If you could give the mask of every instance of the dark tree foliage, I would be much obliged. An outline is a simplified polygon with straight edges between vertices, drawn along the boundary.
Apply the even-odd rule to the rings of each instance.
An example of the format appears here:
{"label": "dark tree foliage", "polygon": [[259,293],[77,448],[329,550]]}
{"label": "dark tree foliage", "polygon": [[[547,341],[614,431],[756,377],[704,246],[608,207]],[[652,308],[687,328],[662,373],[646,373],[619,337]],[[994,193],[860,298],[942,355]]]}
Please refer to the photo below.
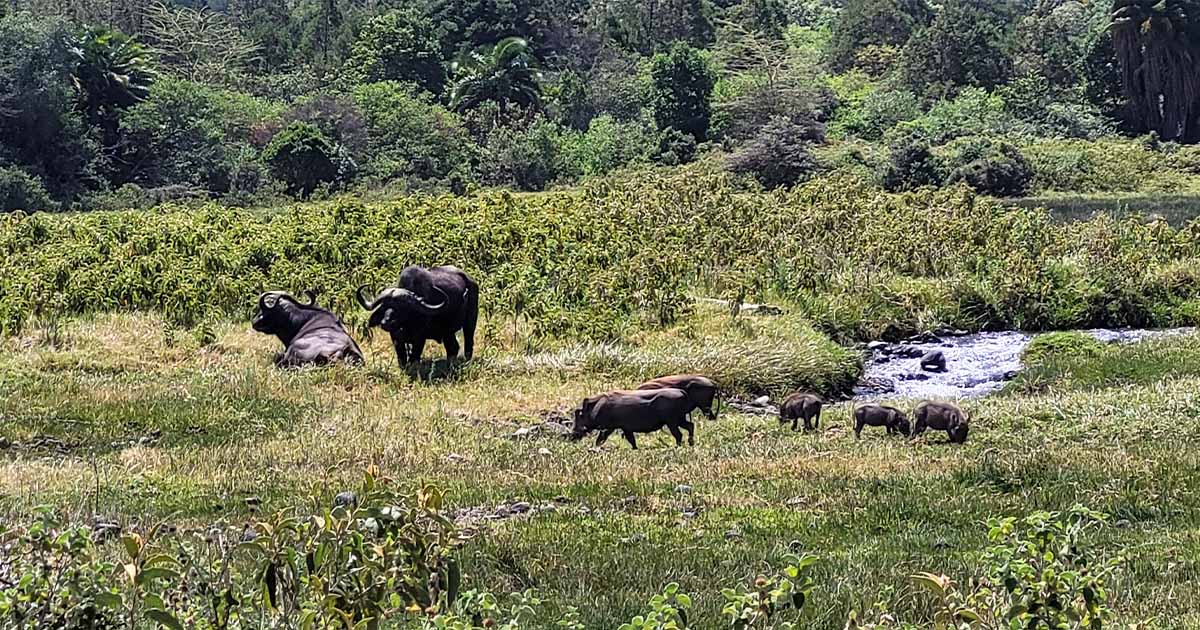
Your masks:
{"label": "dark tree foliage", "polygon": [[886,189],[893,192],[900,192],[914,190],[921,187],[937,185],[940,181],[937,170],[936,162],[928,144],[914,137],[908,137],[897,142],[889,149],[889,159],[883,174],[883,184]]}
{"label": "dark tree foliage", "polygon": [[732,172],[752,175],[764,188],[771,189],[794,185],[808,179],[819,167],[809,151],[813,142],[821,140],[810,127],[802,127],[785,118],[776,118],[764,127],[753,139],[731,157],[728,164]]}
{"label": "dark tree foliage", "polygon": [[1200,19],[1200,3],[1195,0],[1114,0],[1113,37],[1120,64],[1124,89],[1134,116],[1147,128],[1156,131],[1164,140],[1200,141]]}
{"label": "dark tree foliage", "polygon": [[787,6],[780,0],[744,0],[730,8],[730,18],[740,24],[748,31],[773,39],[782,38],[788,24]]}
{"label": "dark tree foliage", "polygon": [[1018,149],[1010,143],[989,138],[975,137],[966,137],[958,139],[939,149],[939,169],[943,174],[944,184],[963,182],[978,192],[1003,197],[1021,196],[1027,193],[1033,177],[1033,171]]}
{"label": "dark tree foliage", "polygon": [[678,42],[668,52],[656,54],[650,61],[650,82],[646,101],[660,129],[674,128],[692,135],[697,141],[702,142],[706,139],[712,112],[710,100],[716,77],[700,52],[684,43]]}
{"label": "dark tree foliage", "polygon": [[860,52],[869,46],[879,46],[902,47],[912,34],[928,25],[934,16],[925,0],[849,0],[845,8],[841,10],[833,27],[827,53],[828,63],[834,71],[843,71],[854,66]]}
{"label": "dark tree foliage", "polygon": [[270,167],[275,176],[286,184],[290,193],[305,197],[311,195],[319,186],[335,183],[339,179],[338,148],[314,125],[296,120],[274,137],[263,152],[263,159]]}
{"label": "dark tree foliage", "polygon": [[80,60],[73,46],[76,34],[66,22],[52,18],[42,19],[26,13],[14,13],[0,20],[0,164],[9,163],[18,165],[29,175],[38,179],[56,199],[67,200],[84,191],[94,182],[98,145],[95,135],[78,111],[73,75]]}
{"label": "dark tree foliage", "polygon": [[626,49],[645,55],[665,49],[676,42],[684,42],[697,47],[703,47],[714,41],[715,33],[712,21],[712,7],[707,0],[599,0],[596,6],[601,10],[611,38]]}
{"label": "dark tree foliage", "polygon": [[347,72],[361,84],[390,80],[413,82],[433,94],[441,93],[446,78],[440,42],[436,39],[434,23],[426,16],[412,9],[403,11],[395,10],[369,19],[360,33],[347,64]]}
{"label": "dark tree foliage", "polygon": [[57,205],[52,199],[40,181],[18,168],[0,166],[0,212],[7,212],[15,210],[34,211],[56,209]]}
{"label": "dark tree foliage", "polygon": [[1018,7],[1013,0],[947,0],[929,27],[914,34],[904,48],[902,62],[905,81],[917,93],[931,99],[946,98],[965,86],[992,88],[1005,82],[1013,75],[1012,53],[1016,20],[1019,14]]}

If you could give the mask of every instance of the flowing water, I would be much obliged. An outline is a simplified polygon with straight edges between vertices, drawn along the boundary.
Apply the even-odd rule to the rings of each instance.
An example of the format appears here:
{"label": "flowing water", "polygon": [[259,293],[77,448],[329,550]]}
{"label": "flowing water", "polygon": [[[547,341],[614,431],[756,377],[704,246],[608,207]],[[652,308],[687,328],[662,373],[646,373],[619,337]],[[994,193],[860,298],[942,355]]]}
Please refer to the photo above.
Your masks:
{"label": "flowing water", "polygon": [[[893,344],[878,342],[869,343],[864,377],[854,392],[854,399],[904,398],[908,399],[927,398],[951,399],[977,397],[998,391],[1022,369],[1020,356],[1034,335],[1016,331],[969,334],[951,332],[941,335],[927,334],[905,342]],[[1157,337],[1194,332],[1194,328],[1159,330],[1131,329],[1099,329],[1083,331],[1106,343],[1131,343]],[[932,371],[921,366],[922,359],[932,352],[941,352],[945,359],[945,371]]]}

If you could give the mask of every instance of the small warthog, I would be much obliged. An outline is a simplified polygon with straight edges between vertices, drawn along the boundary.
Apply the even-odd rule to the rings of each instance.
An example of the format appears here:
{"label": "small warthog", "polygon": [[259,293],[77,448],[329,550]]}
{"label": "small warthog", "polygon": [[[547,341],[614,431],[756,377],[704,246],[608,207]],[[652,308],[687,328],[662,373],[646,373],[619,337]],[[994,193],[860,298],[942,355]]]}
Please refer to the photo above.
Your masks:
{"label": "small warthog", "polygon": [[709,420],[716,420],[717,416],[714,410],[714,402],[718,394],[718,387],[712,380],[700,375],[685,374],[681,375],[665,376],[644,383],[638,386],[637,390],[653,390],[669,388],[679,389],[686,392],[694,407],[704,413]]}
{"label": "small warthog", "polygon": [[927,429],[946,431],[951,443],[965,443],[969,429],[969,418],[965,412],[955,404],[937,401],[922,401],[913,410],[914,426],[912,434],[914,438],[922,433]]}
{"label": "small warthog", "polygon": [[685,391],[671,388],[652,390],[614,391],[585,399],[574,413],[573,440],[579,440],[592,431],[598,431],[596,446],[602,445],[613,432],[620,430],[632,447],[637,450],[635,434],[655,432],[665,427],[671,432],[678,446],[682,445],[681,427],[688,432],[688,445],[694,445],[694,425],[686,418],[693,405]]}
{"label": "small warthog", "polygon": [[890,406],[875,404],[856,405],[851,413],[854,421],[856,438],[860,437],[861,432],[864,426],[886,427],[888,434],[900,433],[907,436],[910,431],[910,424],[906,415],[900,410]]}
{"label": "small warthog", "polygon": [[799,421],[803,419],[805,432],[819,428],[820,415],[824,401],[814,394],[804,393],[795,393],[786,398],[780,406],[779,411],[781,425],[791,419],[792,431],[797,431]]}

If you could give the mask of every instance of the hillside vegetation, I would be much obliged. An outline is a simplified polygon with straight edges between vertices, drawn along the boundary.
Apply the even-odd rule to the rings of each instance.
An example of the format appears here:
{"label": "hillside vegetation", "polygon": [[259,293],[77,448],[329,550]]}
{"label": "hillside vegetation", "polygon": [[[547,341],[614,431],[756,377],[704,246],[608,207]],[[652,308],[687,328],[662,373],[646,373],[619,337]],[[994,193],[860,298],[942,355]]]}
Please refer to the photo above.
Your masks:
{"label": "hillside vegetation", "polygon": [[896,337],[936,327],[1052,329],[1103,326],[1180,326],[1200,321],[1200,223],[1175,228],[1161,221],[1101,216],[1078,222],[1055,222],[1044,210],[1007,208],[960,187],[892,195],[852,179],[820,180],[787,193],[741,193],[721,175],[678,174],[598,183],[578,191],[535,196],[500,193],[466,197],[414,197],[371,204],[349,198],[264,213],[213,206],[145,212],[99,212],[67,216],[11,214],[0,223],[0,328],[11,335],[31,320],[116,310],[156,309],[177,325],[247,315],[260,291],[316,289],[353,323],[364,319],[351,297],[356,285],[386,286],[404,265],[455,263],[483,282],[486,339],[516,334],[533,350],[550,340],[613,340],[680,320],[696,295],[749,301],[780,300],[823,332],[842,338]]}

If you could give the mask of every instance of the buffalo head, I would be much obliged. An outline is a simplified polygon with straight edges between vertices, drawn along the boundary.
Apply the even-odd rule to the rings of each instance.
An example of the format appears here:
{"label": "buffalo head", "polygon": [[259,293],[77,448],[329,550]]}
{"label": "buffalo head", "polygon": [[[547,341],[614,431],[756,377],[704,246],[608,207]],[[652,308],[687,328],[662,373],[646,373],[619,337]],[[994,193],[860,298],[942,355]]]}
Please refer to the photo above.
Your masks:
{"label": "buffalo head", "polygon": [[286,292],[274,291],[261,294],[258,301],[257,311],[253,317],[252,322],[253,329],[259,332],[269,334],[278,334],[286,332],[293,324],[287,305],[298,306],[314,306],[317,298],[312,290],[305,292],[309,299],[308,304],[302,304]]}
{"label": "buffalo head", "polygon": [[448,299],[444,291],[437,287],[431,288],[440,295],[441,299],[438,303],[430,303],[418,294],[403,288],[389,288],[384,290],[372,301],[368,302],[364,294],[366,284],[358,288],[356,295],[361,306],[372,313],[369,319],[369,327],[379,327],[390,333],[400,331],[415,320],[423,320],[436,314],[447,305]]}

